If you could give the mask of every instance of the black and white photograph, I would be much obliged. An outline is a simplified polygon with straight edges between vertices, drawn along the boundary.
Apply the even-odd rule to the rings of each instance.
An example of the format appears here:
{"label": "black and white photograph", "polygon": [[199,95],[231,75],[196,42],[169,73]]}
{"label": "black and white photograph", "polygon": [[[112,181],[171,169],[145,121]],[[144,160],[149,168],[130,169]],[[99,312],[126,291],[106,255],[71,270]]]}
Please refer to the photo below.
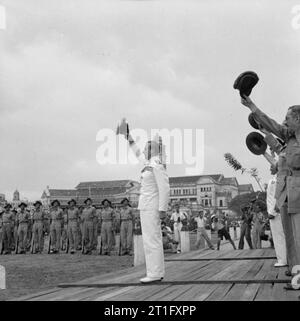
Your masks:
{"label": "black and white photograph", "polygon": [[237,301],[255,304],[259,301],[300,301],[300,0],[74,0],[0,0],[0,301],[99,301],[98,317],[126,319],[168,319],[199,317],[205,302]]}

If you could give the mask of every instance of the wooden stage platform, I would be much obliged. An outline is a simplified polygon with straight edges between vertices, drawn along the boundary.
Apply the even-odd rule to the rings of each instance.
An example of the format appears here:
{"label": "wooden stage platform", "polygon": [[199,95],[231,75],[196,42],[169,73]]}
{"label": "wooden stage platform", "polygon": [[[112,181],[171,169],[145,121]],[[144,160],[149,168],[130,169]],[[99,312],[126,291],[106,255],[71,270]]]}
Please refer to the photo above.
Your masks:
{"label": "wooden stage platform", "polygon": [[93,277],[76,283],[68,284],[62,284],[58,287],[28,296],[21,297],[14,300],[47,301],[75,301],[79,300],[102,301],[202,301],[230,301],[234,300],[251,301],[287,300],[292,301],[299,300],[300,291],[284,291],[284,285],[289,280],[284,273],[287,268],[274,268],[275,256],[274,250],[268,248],[257,250],[235,250],[230,249],[217,251],[209,250],[200,250],[182,254],[171,255],[166,257],[166,276],[164,280],[156,284],[146,285],[139,284],[139,279],[145,275],[145,267],[141,266]]}

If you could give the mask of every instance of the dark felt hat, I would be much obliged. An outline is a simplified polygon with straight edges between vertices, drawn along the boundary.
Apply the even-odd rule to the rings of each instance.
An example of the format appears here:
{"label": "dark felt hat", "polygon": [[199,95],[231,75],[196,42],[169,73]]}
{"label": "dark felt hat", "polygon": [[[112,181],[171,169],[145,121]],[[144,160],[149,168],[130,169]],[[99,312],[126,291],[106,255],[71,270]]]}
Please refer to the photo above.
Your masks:
{"label": "dark felt hat", "polygon": [[110,207],[112,205],[110,200],[106,199],[104,199],[101,203],[103,206],[106,201],[110,204]]}
{"label": "dark felt hat", "polygon": [[264,154],[267,148],[267,145],[265,141],[264,142],[264,138],[261,134],[257,132],[251,132],[246,138],[246,144],[248,148],[252,153],[256,155],[260,155]]}
{"label": "dark felt hat", "polygon": [[22,202],[17,206],[20,207],[23,205],[26,207],[29,206],[24,202]]}
{"label": "dark felt hat", "polygon": [[92,203],[92,199],[91,198],[87,198],[84,202],[86,204],[89,199]]}
{"label": "dark felt hat", "polygon": [[68,201],[69,206],[72,201],[75,205],[77,204],[76,200],[72,199]]}
{"label": "dark felt hat", "polygon": [[8,203],[4,205],[5,210],[7,207],[13,208],[11,207],[13,206],[9,203]]}
{"label": "dark felt hat", "polygon": [[42,207],[42,202],[38,200],[39,201],[34,202],[34,204],[32,205],[37,206],[35,205],[40,204]]}
{"label": "dark felt hat", "polygon": [[259,130],[260,126],[259,128],[259,124],[255,119],[253,113],[250,113],[248,117],[248,121],[249,123],[254,129]]}
{"label": "dark felt hat", "polygon": [[56,201],[60,207],[60,205],[61,205],[59,201],[56,199],[51,202],[51,206],[53,206]]}
{"label": "dark felt hat", "polygon": [[120,203],[123,204],[126,200],[130,206],[130,202],[128,198],[124,198]]}
{"label": "dark felt hat", "polygon": [[251,71],[248,71],[244,72],[238,76],[234,83],[233,88],[239,90],[240,94],[241,97],[246,96],[250,96],[251,93],[253,88],[257,83],[259,81],[259,77],[258,76],[255,72]]}

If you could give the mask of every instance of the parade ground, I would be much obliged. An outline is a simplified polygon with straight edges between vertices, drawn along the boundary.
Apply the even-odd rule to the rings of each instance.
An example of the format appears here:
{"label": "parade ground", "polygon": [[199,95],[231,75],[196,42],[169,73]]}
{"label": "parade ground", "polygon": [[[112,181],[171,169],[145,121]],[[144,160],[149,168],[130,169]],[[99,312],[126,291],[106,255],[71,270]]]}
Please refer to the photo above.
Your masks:
{"label": "parade ground", "polygon": [[[69,257],[67,265],[60,266],[60,271],[53,271],[50,267],[47,275],[49,281],[43,290],[33,292],[28,295],[22,295],[18,297],[7,297],[7,299],[37,301],[75,301],[79,300],[96,301],[183,301],[226,301],[230,300],[253,301],[269,301],[277,300],[298,301],[299,291],[287,291],[283,288],[289,280],[284,273],[286,268],[274,268],[276,260],[274,250],[266,247],[262,249],[252,250],[247,249],[241,250],[233,250],[229,243],[224,243],[220,251],[203,249],[181,254],[166,255],[166,278],[158,284],[145,285],[139,284],[139,279],[144,276],[145,270],[144,266],[131,267],[130,257],[86,257],[79,256]],[[72,270],[76,267],[71,264],[76,262],[77,277]],[[59,255],[56,260],[64,260],[65,255]],[[52,281],[58,286],[50,287]],[[48,264],[44,261],[42,268]],[[69,270],[70,278],[66,277]],[[44,255],[40,260],[46,260]],[[34,272],[31,278],[38,274]],[[9,293],[14,294],[13,288]],[[117,259],[120,263],[116,266]],[[26,258],[22,264],[26,264]],[[52,256],[48,256],[50,260]]]}

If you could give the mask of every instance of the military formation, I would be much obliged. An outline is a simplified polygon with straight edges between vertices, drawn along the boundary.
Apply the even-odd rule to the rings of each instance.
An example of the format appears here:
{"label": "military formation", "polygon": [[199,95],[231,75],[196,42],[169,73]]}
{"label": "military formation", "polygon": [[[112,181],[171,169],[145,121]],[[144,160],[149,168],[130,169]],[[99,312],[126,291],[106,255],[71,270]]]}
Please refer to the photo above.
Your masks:
{"label": "military formation", "polygon": [[40,201],[36,201],[33,205],[34,209],[29,211],[26,203],[22,202],[19,204],[17,209],[13,209],[12,205],[8,203],[4,206],[0,213],[0,254],[24,254],[29,253],[36,254],[41,253],[56,254],[61,252],[73,254],[77,252],[84,254],[88,254],[97,253],[101,255],[110,255],[116,248],[118,255],[133,255],[133,235],[134,225],[136,222],[134,212],[128,199],[124,198],[121,202],[121,208],[114,208],[108,199],[103,200],[99,209],[95,207],[91,198],[87,198],[84,202],[84,206],[78,206],[76,200],[72,199],[68,202],[68,206],[63,208],[58,200],[53,200],[49,210],[45,209]]}

